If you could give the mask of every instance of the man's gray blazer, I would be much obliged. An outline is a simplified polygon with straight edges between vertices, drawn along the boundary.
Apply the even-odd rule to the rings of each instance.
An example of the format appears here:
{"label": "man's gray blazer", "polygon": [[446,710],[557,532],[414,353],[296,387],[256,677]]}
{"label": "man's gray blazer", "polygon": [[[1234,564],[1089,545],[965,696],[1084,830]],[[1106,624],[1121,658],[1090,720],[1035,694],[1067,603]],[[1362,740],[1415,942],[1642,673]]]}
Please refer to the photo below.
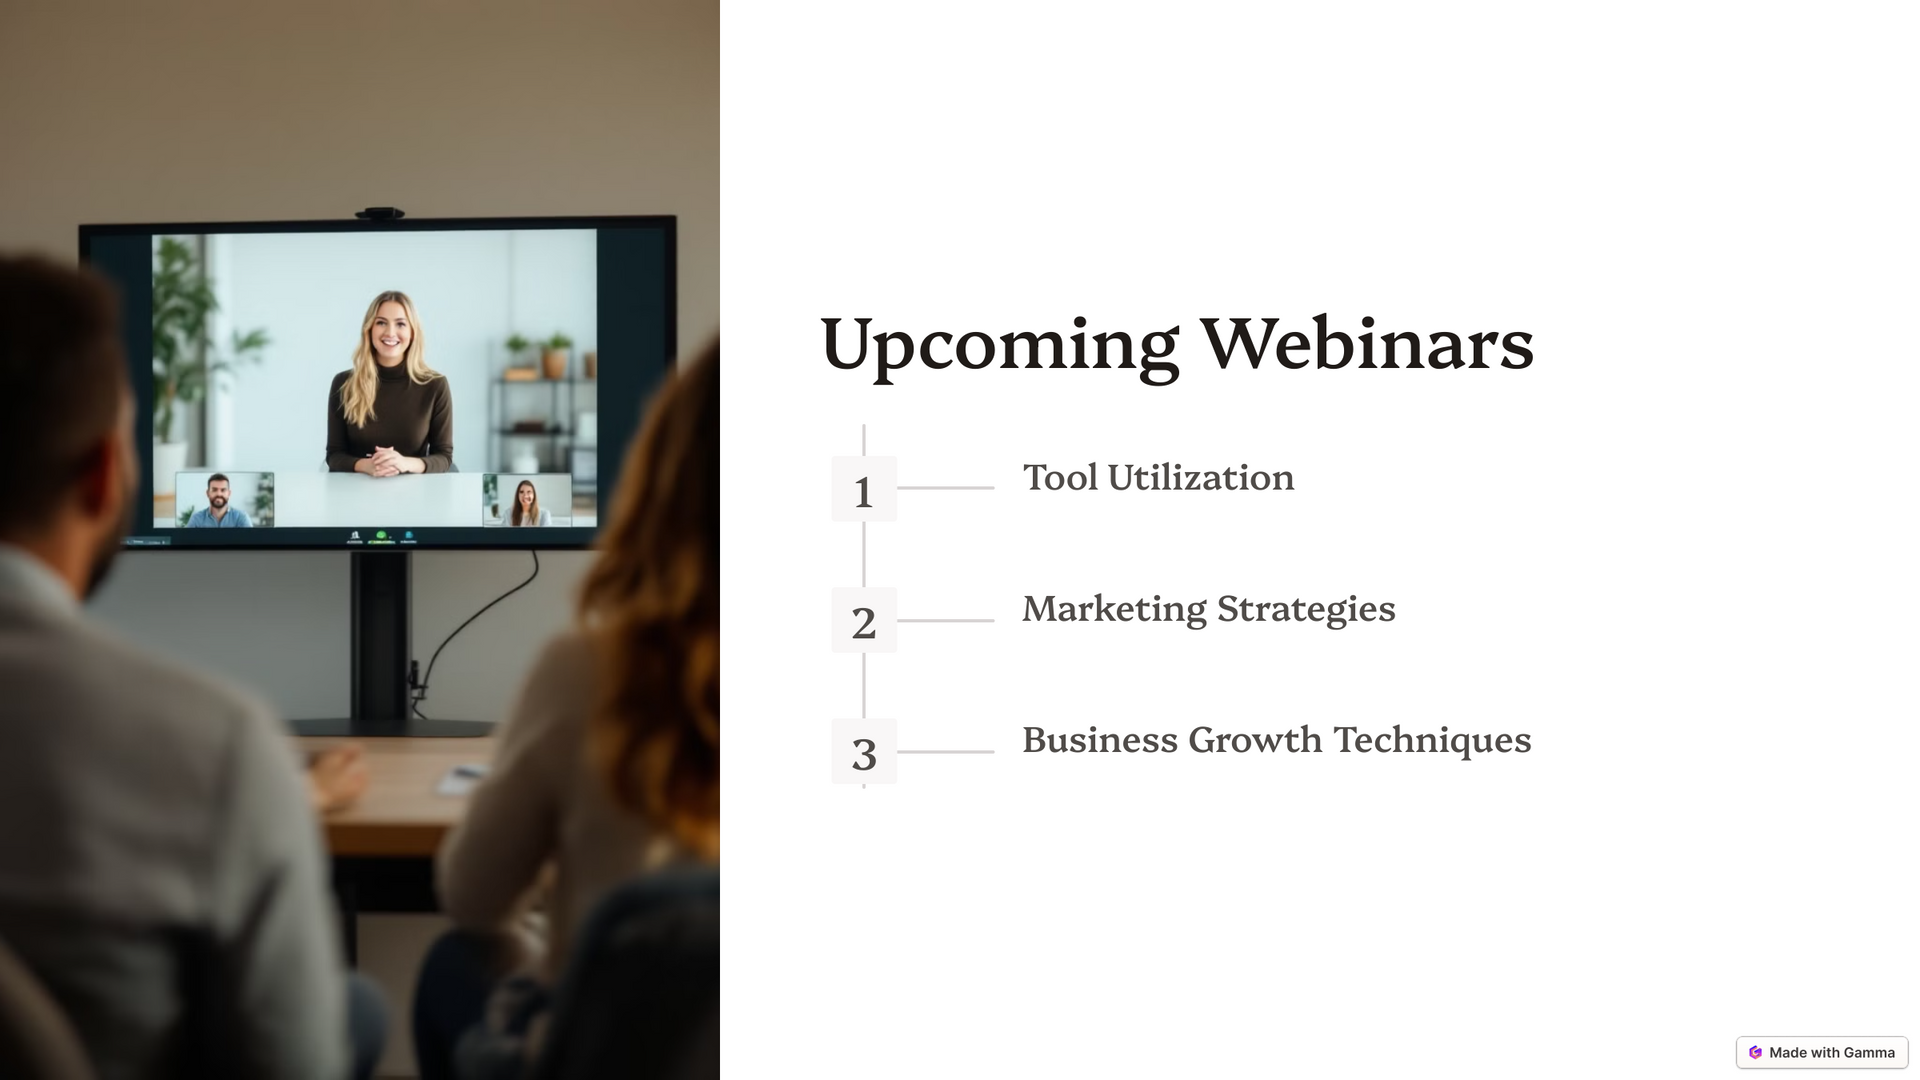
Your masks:
{"label": "man's gray blazer", "polygon": [[60,579],[23,550],[0,542],[0,936],[24,959],[67,1011],[104,1080],[168,1076],[181,1060],[221,1059],[223,1074],[265,1078],[344,1078],[349,1048],[340,947],[317,826],[284,729],[263,705],[216,680],[158,659],[89,623]]}

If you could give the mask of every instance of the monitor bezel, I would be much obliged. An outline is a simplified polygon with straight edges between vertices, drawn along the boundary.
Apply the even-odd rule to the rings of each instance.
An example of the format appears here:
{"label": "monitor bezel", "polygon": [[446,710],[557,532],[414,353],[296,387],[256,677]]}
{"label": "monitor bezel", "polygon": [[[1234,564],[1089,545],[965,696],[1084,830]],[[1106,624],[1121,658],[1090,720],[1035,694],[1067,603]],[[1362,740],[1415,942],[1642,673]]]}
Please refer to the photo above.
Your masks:
{"label": "monitor bezel", "polygon": [[[676,215],[560,215],[440,218],[371,218],[233,221],[91,223],[78,226],[78,255],[81,266],[91,266],[91,246],[98,237],[182,234],[433,232],[437,231],[572,229],[654,230],[661,235],[665,271],[661,351],[668,372],[678,361],[679,272]],[[217,536],[202,536],[199,531],[178,529],[165,536],[131,535],[122,544],[127,551],[196,551],[245,550],[378,552],[524,550],[582,550],[594,546],[610,506],[613,484],[600,482],[599,522],[588,531],[569,527],[566,536],[494,527],[416,527],[423,535],[411,542],[347,539],[347,533],[375,531],[382,527],[408,531],[405,523],[371,523],[360,527],[224,530]],[[135,414],[136,447],[141,454],[142,496],[151,500],[152,409],[140,409]],[[602,477],[617,475],[622,446],[600,462]],[[135,359],[128,357],[129,375],[135,374]],[[645,418],[643,406],[635,423]]]}

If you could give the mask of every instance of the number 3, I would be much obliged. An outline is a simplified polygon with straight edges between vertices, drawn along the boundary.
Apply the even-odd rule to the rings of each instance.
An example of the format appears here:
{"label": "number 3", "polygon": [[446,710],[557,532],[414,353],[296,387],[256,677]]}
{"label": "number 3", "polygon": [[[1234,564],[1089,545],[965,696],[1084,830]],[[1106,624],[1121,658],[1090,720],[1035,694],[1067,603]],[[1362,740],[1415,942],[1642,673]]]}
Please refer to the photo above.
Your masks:
{"label": "number 3", "polygon": [[852,766],[855,770],[864,771],[873,769],[878,762],[873,753],[876,744],[870,739],[856,739],[853,744],[857,747],[865,746],[861,753],[866,758],[866,764],[863,765],[856,761]]}

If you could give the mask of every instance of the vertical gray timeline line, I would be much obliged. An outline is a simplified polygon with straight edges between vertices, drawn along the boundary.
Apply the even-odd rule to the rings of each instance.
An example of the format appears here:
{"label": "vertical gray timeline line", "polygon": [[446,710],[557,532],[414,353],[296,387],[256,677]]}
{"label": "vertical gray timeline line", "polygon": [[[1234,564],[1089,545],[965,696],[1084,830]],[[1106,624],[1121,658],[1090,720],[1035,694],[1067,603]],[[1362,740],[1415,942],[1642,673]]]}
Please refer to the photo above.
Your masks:
{"label": "vertical gray timeline line", "polygon": [[[937,755],[994,755],[994,750],[902,750],[896,754]],[[867,719],[867,653],[861,652],[861,719]],[[896,490],[994,490],[993,486],[905,486]],[[896,619],[896,622],[931,623],[992,623],[994,619]],[[866,588],[867,536],[867,522],[861,521],[861,586]],[[861,456],[867,456],[867,424],[861,424]]]}
{"label": "vertical gray timeline line", "polygon": [[[861,717],[864,721],[867,717],[867,653],[861,652]],[[863,519],[861,523],[861,587],[866,588],[867,524]],[[861,427],[861,456],[866,456],[867,444],[867,425],[863,423]],[[863,782],[862,789],[866,789],[867,785]]]}

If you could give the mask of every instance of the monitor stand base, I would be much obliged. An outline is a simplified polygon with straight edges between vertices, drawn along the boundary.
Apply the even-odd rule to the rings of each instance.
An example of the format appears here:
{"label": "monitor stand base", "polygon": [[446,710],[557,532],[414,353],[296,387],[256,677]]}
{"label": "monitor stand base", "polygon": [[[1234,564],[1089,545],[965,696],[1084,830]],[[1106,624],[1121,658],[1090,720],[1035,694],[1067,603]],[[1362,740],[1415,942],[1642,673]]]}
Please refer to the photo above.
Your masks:
{"label": "monitor stand base", "polygon": [[471,738],[492,735],[495,725],[488,721],[427,719],[413,718],[396,724],[389,722],[375,723],[347,718],[324,718],[291,721],[289,725],[294,735],[306,737],[376,738],[403,737]]}

